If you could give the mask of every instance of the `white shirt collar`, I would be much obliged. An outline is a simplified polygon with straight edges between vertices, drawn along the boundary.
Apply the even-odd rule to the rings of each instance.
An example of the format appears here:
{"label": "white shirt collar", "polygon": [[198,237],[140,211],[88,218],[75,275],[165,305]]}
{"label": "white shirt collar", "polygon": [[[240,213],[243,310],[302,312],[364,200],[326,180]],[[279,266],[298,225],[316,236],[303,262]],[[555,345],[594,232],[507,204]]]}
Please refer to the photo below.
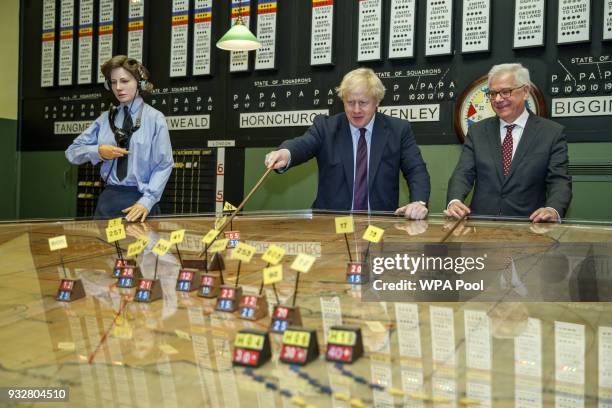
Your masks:
{"label": "white shirt collar", "polygon": [[518,126],[523,129],[525,128],[529,115],[528,109],[524,109],[523,111],[515,121],[511,123],[509,123],[500,118],[500,127],[503,128],[508,125],[514,124]]}
{"label": "white shirt collar", "polygon": [[[376,113],[375,113],[369,123],[365,126],[366,132],[372,134],[374,121],[375,121]],[[359,128],[354,127],[349,120],[350,131],[351,129],[351,134],[359,134]]]}
{"label": "white shirt collar", "polygon": [[142,103],[144,102],[142,97],[140,95],[136,95],[136,96],[133,100],[133,104],[132,101],[131,101],[127,103],[121,103],[118,109],[119,110],[123,111],[123,106],[128,106],[129,109],[131,114],[133,114],[139,110]]}

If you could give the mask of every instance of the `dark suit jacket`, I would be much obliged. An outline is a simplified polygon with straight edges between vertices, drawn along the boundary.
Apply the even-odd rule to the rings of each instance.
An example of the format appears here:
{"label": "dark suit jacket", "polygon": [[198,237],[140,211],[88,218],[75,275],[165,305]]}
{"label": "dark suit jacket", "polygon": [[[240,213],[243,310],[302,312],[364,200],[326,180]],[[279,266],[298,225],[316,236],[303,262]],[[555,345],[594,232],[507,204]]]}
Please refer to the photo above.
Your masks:
{"label": "dark suit jacket", "polygon": [[[394,211],[398,208],[399,188],[399,175],[400,169],[408,182],[411,200],[428,202],[430,191],[430,182],[429,175],[413,136],[408,122],[381,114],[376,113],[372,135],[368,173],[369,201],[371,211]],[[284,142],[279,148],[287,148],[291,154],[290,168],[296,166],[316,156],[319,171],[317,196],[312,206],[316,209],[351,210],[353,196],[354,164],[352,139],[348,120],[344,112],[330,117],[318,116],[305,134]]]}
{"label": "dark suit jacket", "polygon": [[485,119],[471,126],[468,133],[460,159],[449,181],[447,195],[447,202],[456,199],[464,201],[474,185],[474,193],[471,204],[472,214],[511,216],[528,216],[539,207],[553,207],[563,217],[569,205],[572,196],[571,187],[571,179],[568,173],[568,152],[564,129],[561,125],[530,113],[526,125],[512,161],[508,176],[503,176],[499,118],[495,117]]}

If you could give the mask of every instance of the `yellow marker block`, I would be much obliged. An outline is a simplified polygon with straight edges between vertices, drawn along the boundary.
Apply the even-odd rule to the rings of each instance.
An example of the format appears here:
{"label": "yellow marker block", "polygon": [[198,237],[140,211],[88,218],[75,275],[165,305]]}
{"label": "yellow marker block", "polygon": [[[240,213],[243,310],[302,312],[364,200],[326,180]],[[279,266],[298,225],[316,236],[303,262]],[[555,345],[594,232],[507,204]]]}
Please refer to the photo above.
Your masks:
{"label": "yellow marker block", "polygon": [[350,346],[354,346],[356,341],[356,336],[355,332],[350,331],[342,330],[331,329],[328,333],[328,343],[343,345]]}
{"label": "yellow marker block", "polygon": [[229,241],[229,239],[226,238],[217,240],[210,245],[209,250],[210,253],[215,253],[223,251],[226,249]]}
{"label": "yellow marker block", "polygon": [[59,350],[66,351],[75,351],[75,343],[71,342],[60,342],[56,345]]}
{"label": "yellow marker block", "polygon": [[68,247],[66,237],[65,235],[55,237],[51,238],[48,239],[49,246],[51,251],[53,251],[63,249]]}
{"label": "yellow marker block", "polygon": [[262,260],[273,265],[278,264],[282,259],[285,253],[284,249],[276,245],[272,244],[268,248],[262,256]]}
{"label": "yellow marker block", "polygon": [[298,396],[294,396],[291,400],[292,404],[302,407],[306,405],[306,403],[304,399],[302,397]]}
{"label": "yellow marker block", "polygon": [[225,223],[227,219],[227,216],[224,216],[215,220],[215,229],[220,230],[221,228]]}
{"label": "yellow marker block", "polygon": [[391,395],[401,397],[405,396],[406,394],[403,390],[396,388],[389,388],[388,391]]}
{"label": "yellow marker block", "polygon": [[369,225],[362,237],[363,239],[373,243],[378,243],[381,239],[384,233],[384,229],[370,225]]}
{"label": "yellow marker block", "polygon": [[178,352],[175,348],[170,345],[166,344],[163,344],[159,346],[159,349],[165,354],[169,355],[178,354]]}
{"label": "yellow marker block", "polygon": [[120,217],[112,219],[111,219],[108,221],[107,228],[115,227],[122,224],[122,218]]}
{"label": "yellow marker block", "polygon": [[418,392],[413,392],[409,393],[409,395],[410,398],[415,400],[424,401],[429,400],[429,396],[426,394]]}
{"label": "yellow marker block", "polygon": [[127,252],[128,257],[132,257],[137,255],[144,250],[144,249],[148,243],[148,239],[145,241],[140,239],[135,242],[129,245],[128,248],[128,254]]}
{"label": "yellow marker block", "polygon": [[129,326],[115,326],[114,328],[113,326],[112,336],[116,338],[127,340],[132,339],[133,335],[133,331],[131,327]]}
{"label": "yellow marker block", "polygon": [[349,401],[349,402],[352,407],[361,408],[365,407],[365,405],[363,401],[359,399],[355,398],[354,398]]}
{"label": "yellow marker block", "polygon": [[365,322],[368,328],[373,332],[377,333],[381,333],[386,332],[386,330],[385,326],[381,323],[377,321],[367,321]]}
{"label": "yellow marker block", "polygon": [[267,285],[275,283],[282,281],[283,275],[282,265],[276,265],[263,269],[263,285]]}
{"label": "yellow marker block", "polygon": [[459,400],[459,404],[462,405],[480,405],[481,401],[477,399],[469,398],[462,398]]}
{"label": "yellow marker block", "polygon": [[112,227],[106,228],[105,230],[106,232],[107,242],[111,243],[117,241],[122,240],[126,238],[125,228],[124,228],[123,224],[119,224],[119,225]]}
{"label": "yellow marker block", "polygon": [[435,403],[448,403],[452,401],[451,399],[446,397],[435,396],[430,400]]}
{"label": "yellow marker block", "polygon": [[184,238],[185,233],[185,229],[182,229],[174,231],[170,234],[170,240],[171,244],[177,244],[182,242]]}
{"label": "yellow marker block", "polygon": [[208,245],[210,245],[218,235],[220,231],[216,229],[211,229],[202,239],[201,241],[205,244]]}
{"label": "yellow marker block", "polygon": [[244,243],[240,241],[237,246],[233,250],[231,254],[231,259],[239,260],[246,263],[249,263],[256,251],[255,247]]}
{"label": "yellow marker block", "polygon": [[145,247],[149,244],[150,240],[148,236],[143,236],[145,235],[138,237],[138,241],[142,242],[143,247]]}
{"label": "yellow marker block", "polygon": [[286,330],[283,335],[283,339],[282,340],[283,344],[296,346],[301,347],[308,347],[310,339],[310,332],[290,330]]}
{"label": "yellow marker block", "polygon": [[343,401],[349,401],[350,399],[349,395],[342,393],[341,393],[337,392],[339,393],[334,393],[333,396],[335,399]]}
{"label": "yellow marker block", "polygon": [[191,340],[191,338],[190,334],[181,330],[177,329],[176,328],[175,333],[177,336],[178,337],[185,340]]}
{"label": "yellow marker block", "polygon": [[262,350],[264,345],[265,337],[249,333],[238,333],[234,341],[234,345],[235,347],[251,349]]}
{"label": "yellow marker block", "polygon": [[156,244],[153,249],[152,252],[159,256],[162,256],[166,254],[169,249],[171,245],[169,241],[162,239],[160,239]]}
{"label": "yellow marker block", "polygon": [[223,211],[233,211],[237,210],[237,207],[236,207],[230,203],[226,201],[224,204]]}
{"label": "yellow marker block", "polygon": [[346,216],[344,217],[336,217],[335,219],[335,223],[336,233],[339,234],[344,234],[353,233],[354,231],[354,221],[352,216]]}
{"label": "yellow marker block", "polygon": [[309,255],[302,253],[297,255],[290,268],[303,273],[308,273],[316,259],[314,256]]}

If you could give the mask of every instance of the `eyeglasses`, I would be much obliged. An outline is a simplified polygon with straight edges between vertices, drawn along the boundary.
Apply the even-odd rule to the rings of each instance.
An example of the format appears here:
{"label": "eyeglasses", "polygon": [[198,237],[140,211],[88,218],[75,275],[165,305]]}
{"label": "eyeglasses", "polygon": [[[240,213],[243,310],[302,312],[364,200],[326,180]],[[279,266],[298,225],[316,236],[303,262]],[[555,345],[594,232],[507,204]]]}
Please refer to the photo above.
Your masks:
{"label": "eyeglasses", "polygon": [[502,95],[500,96],[505,99],[510,97],[513,91],[524,87],[526,85],[520,85],[520,86],[513,88],[507,89],[503,89],[499,91],[494,91],[490,90],[486,92],[485,93],[485,94],[489,99],[494,100],[498,95]]}

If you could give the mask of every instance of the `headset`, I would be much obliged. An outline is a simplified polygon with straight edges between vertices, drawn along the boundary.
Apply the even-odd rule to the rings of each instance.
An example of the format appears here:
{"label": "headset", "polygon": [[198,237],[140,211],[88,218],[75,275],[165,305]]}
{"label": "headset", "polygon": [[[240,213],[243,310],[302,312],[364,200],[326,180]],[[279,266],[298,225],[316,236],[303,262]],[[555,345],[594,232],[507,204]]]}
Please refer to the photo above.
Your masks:
{"label": "headset", "polygon": [[[146,75],[142,65],[135,59],[131,58],[127,59],[125,63],[129,65],[136,65],[139,78],[137,78],[137,90],[141,91],[145,91],[149,87],[149,83],[147,75]],[[104,82],[104,86],[108,91],[112,91],[112,83],[110,78],[107,78]]]}
{"label": "headset", "polygon": [[[129,142],[132,135],[140,128],[144,103],[140,107],[139,113],[133,126],[127,132],[121,128],[118,128],[115,124],[115,120],[118,109],[113,105],[110,106],[108,115],[110,127],[115,137],[116,142],[118,147],[125,149],[129,148]],[[131,105],[130,108],[131,111]]]}

